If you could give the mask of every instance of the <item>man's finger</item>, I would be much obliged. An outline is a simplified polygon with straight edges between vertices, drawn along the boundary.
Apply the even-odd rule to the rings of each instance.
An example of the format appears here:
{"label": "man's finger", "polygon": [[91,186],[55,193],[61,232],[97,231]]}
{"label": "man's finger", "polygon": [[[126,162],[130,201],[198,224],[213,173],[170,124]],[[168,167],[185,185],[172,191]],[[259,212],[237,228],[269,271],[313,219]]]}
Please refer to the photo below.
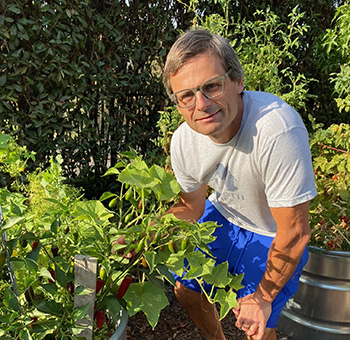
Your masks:
{"label": "man's finger", "polygon": [[245,331],[246,335],[251,336],[255,335],[258,329],[258,324],[253,324]]}
{"label": "man's finger", "polygon": [[236,318],[238,318],[239,312],[240,312],[240,308],[232,308],[232,310]]}
{"label": "man's finger", "polygon": [[257,330],[256,331],[257,335],[256,340],[262,340],[265,332],[265,325],[261,323],[260,323]]}

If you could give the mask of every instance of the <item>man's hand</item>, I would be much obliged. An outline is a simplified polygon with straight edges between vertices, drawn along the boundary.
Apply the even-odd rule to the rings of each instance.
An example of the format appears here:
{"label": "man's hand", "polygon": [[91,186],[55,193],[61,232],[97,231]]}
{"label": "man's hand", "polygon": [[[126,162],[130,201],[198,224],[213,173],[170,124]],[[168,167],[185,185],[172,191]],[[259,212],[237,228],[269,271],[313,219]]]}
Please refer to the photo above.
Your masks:
{"label": "man's hand", "polygon": [[[123,235],[118,238],[118,239],[113,242],[112,246],[112,250],[111,250],[114,255],[115,251],[113,246],[116,244],[124,245],[128,245],[127,244],[125,240],[125,235]],[[134,256],[136,255],[136,253],[135,249],[128,253],[123,257],[130,259]],[[117,252],[121,257],[124,253],[124,250],[123,249]]]}
{"label": "man's hand", "polygon": [[237,320],[236,323],[236,327],[243,330],[247,336],[251,336],[255,340],[260,340],[263,338],[267,322],[271,314],[272,309],[271,307],[271,303],[267,302],[260,298],[260,299],[254,294],[250,294],[241,299],[238,300],[239,308],[232,308]]}

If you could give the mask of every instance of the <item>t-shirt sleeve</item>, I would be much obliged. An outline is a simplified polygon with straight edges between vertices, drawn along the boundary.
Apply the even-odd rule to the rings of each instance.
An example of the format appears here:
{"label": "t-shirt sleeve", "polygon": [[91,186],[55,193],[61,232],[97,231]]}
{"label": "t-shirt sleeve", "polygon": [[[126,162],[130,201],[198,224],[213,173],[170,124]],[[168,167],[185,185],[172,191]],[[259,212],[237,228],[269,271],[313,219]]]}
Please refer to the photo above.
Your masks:
{"label": "t-shirt sleeve", "polygon": [[282,133],[273,139],[269,144],[265,146],[262,155],[261,169],[265,186],[265,191],[269,207],[291,207],[305,202],[311,199],[317,195],[308,137],[306,129],[299,127],[295,127]]}

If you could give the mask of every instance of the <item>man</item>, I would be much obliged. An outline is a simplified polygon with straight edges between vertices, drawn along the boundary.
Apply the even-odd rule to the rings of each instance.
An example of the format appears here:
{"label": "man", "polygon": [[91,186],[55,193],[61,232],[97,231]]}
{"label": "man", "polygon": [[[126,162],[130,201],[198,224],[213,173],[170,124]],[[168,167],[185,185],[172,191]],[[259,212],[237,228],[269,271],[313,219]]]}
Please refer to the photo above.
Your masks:
{"label": "man", "polygon": [[[246,333],[247,339],[262,340],[275,340],[278,317],[287,300],[296,292],[301,271],[308,258],[307,245],[310,235],[308,216],[309,201],[316,195],[307,131],[297,112],[279,98],[269,93],[244,91],[243,71],[235,53],[226,40],[205,30],[187,31],[176,41],[168,55],[163,76],[165,87],[185,121],[174,133],[171,144],[171,160],[174,171],[181,188],[180,200],[169,210],[182,220],[216,221],[222,226],[215,231],[216,240],[209,245],[218,263],[228,261],[231,274],[244,272],[243,289],[238,292],[239,307],[233,310],[237,320],[235,325]],[[179,301],[197,326],[209,340],[225,339],[215,306],[207,301],[196,283],[177,277],[175,293]],[[214,189],[214,193],[206,200],[207,185]]]}

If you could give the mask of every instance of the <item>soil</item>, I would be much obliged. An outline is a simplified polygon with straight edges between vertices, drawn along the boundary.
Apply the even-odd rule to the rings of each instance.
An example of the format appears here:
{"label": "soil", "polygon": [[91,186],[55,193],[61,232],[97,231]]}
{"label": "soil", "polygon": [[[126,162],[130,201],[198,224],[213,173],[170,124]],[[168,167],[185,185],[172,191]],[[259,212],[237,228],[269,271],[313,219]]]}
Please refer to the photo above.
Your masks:
{"label": "soil", "polygon": [[[127,339],[130,340],[206,340],[199,329],[191,321],[182,307],[177,301],[171,289],[167,293],[170,304],[162,311],[157,325],[153,331],[152,329],[143,313],[139,313],[129,319],[127,333]],[[235,322],[235,318],[233,312],[230,312],[222,322],[224,333],[227,340],[245,340],[244,332],[240,331],[234,326]],[[278,332],[277,340],[287,340],[289,339]]]}

